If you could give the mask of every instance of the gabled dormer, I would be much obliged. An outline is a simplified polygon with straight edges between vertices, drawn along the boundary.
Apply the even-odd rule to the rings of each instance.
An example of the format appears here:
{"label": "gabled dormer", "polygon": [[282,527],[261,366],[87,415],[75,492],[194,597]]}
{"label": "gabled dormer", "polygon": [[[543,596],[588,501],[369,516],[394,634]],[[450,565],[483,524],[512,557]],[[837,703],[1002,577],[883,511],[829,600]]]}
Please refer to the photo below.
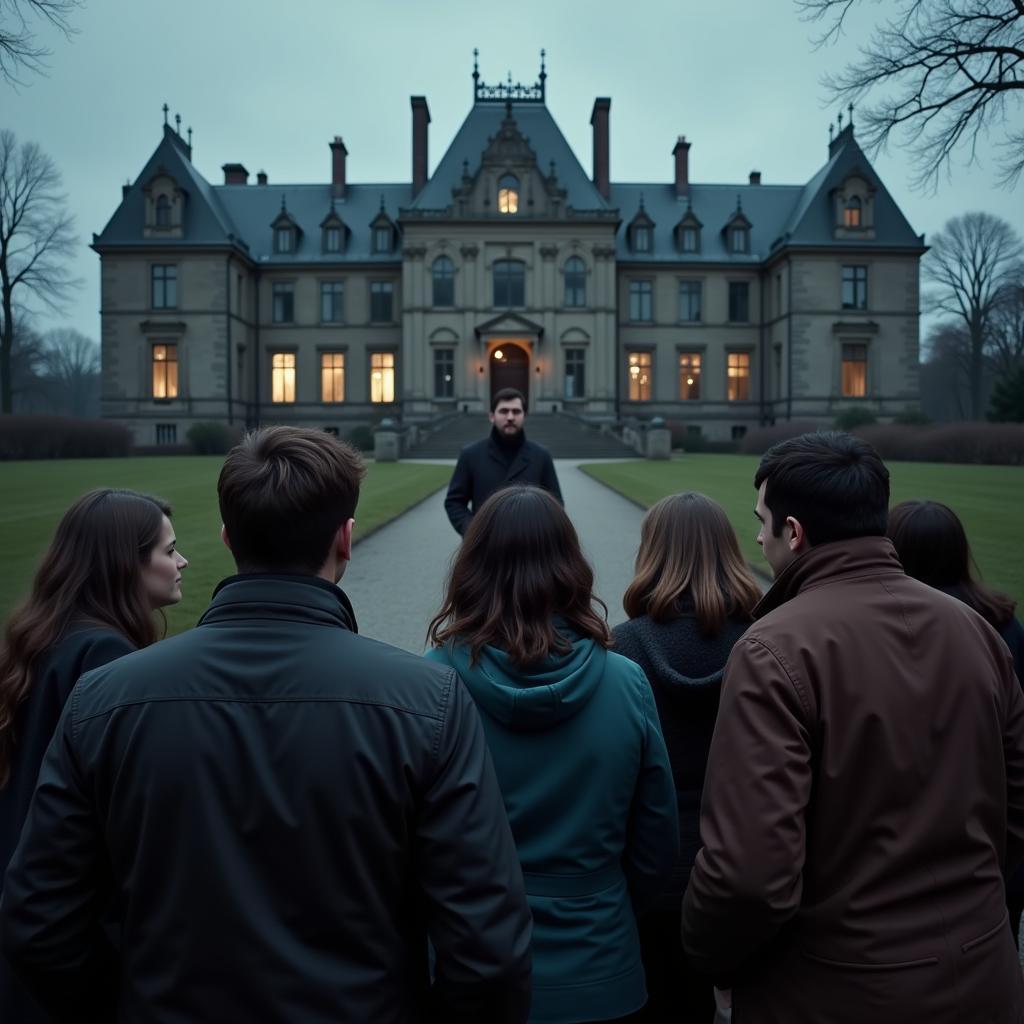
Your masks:
{"label": "gabled dormer", "polygon": [[692,203],[688,202],[686,211],[674,229],[675,244],[679,252],[686,254],[695,254],[701,252],[701,236],[703,225],[693,211]]}
{"label": "gabled dormer", "polygon": [[321,252],[326,255],[339,255],[343,253],[347,246],[349,230],[341,217],[337,212],[333,198],[330,210],[320,225],[321,235]]}
{"label": "gabled dormer", "polygon": [[749,255],[751,251],[751,234],[752,224],[743,211],[740,197],[737,193],[737,201],[736,208],[725,224],[722,230],[726,251],[731,255]]}
{"label": "gabled dormer", "polygon": [[635,254],[649,254],[654,252],[654,235],[655,223],[645,209],[643,196],[641,194],[638,210],[627,227],[627,243],[631,251]]}
{"label": "gabled dormer", "polygon": [[398,227],[386,212],[384,197],[381,196],[379,211],[370,224],[371,234],[371,251],[375,254],[385,254],[392,253],[397,245]]}
{"label": "gabled dormer", "polygon": [[288,211],[286,204],[286,198],[282,194],[281,209],[278,215],[271,224],[272,236],[272,250],[275,255],[292,255],[297,251],[302,234],[301,228]]}
{"label": "gabled dormer", "polygon": [[875,238],[875,190],[866,172],[859,167],[855,167],[831,193],[833,212],[833,236],[837,239],[857,239],[870,240]]}
{"label": "gabled dormer", "polygon": [[153,238],[183,238],[185,208],[188,197],[186,190],[180,187],[176,179],[164,168],[160,167],[143,188],[145,211],[144,237]]}

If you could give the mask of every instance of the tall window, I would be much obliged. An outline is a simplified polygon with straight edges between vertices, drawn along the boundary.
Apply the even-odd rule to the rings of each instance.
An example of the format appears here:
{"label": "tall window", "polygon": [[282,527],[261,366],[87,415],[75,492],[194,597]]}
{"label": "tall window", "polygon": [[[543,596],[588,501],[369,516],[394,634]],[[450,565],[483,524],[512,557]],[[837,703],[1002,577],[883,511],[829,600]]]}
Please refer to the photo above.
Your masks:
{"label": "tall window", "polygon": [[294,230],[290,227],[279,227],[274,230],[274,252],[281,254],[291,253],[294,248]]}
{"label": "tall window", "polygon": [[454,349],[434,349],[434,397],[441,399],[449,399],[454,397]]}
{"label": "tall window", "polygon": [[345,400],[345,355],[341,352],[322,352],[320,360],[321,386],[321,401],[325,403],[339,403]]}
{"label": "tall window", "polygon": [[325,253],[339,253],[341,250],[341,228],[337,226],[329,226],[324,229],[323,242]]}
{"label": "tall window", "polygon": [[749,399],[751,358],[749,353],[743,352],[728,352],[727,357],[727,400],[732,401],[745,401]]}
{"label": "tall window", "polygon": [[586,276],[585,265],[582,259],[574,256],[566,261],[564,269],[565,307],[583,307],[586,303],[585,293],[586,289]]}
{"label": "tall window", "polygon": [[652,248],[651,228],[647,224],[638,224],[633,227],[633,247],[634,251],[643,253],[650,252]]}
{"label": "tall window", "polygon": [[681,400],[700,400],[701,353],[679,353],[679,396]]}
{"label": "tall window", "polygon": [[174,308],[178,306],[177,291],[177,270],[176,265],[153,264],[151,268],[151,276],[152,308]]}
{"label": "tall window", "polygon": [[272,322],[277,323],[292,323],[294,319],[294,285],[290,282],[274,282],[272,286]]}
{"label": "tall window", "polygon": [[628,354],[629,396],[629,401],[650,401],[652,392],[652,356],[650,352],[633,352]]}
{"label": "tall window", "polygon": [[393,283],[386,281],[373,281],[370,286],[370,318],[372,322],[391,322],[393,318]]}
{"label": "tall window", "polygon": [[373,352],[371,356],[371,402],[378,403],[390,403],[394,401],[395,369],[395,354],[388,352]]}
{"label": "tall window", "polygon": [[295,403],[296,366],[296,352],[274,352],[272,356],[272,391],[271,398],[273,403]]}
{"label": "tall window", "polygon": [[179,391],[177,344],[160,343],[152,346],[152,391],[154,399],[170,399],[178,397]]}
{"label": "tall window", "polygon": [[344,284],[340,281],[324,281],[320,283],[321,303],[321,322],[326,323],[338,323],[344,319]]}
{"label": "tall window", "polygon": [[564,398],[569,399],[576,399],[583,398],[585,393],[585,349],[566,349],[565,354],[565,367]]}
{"label": "tall window", "polygon": [[170,227],[170,218],[171,208],[169,198],[162,194],[158,196],[156,203],[156,226],[159,228],[166,228]]}
{"label": "tall window", "polygon": [[847,201],[844,211],[844,226],[857,228],[862,226],[862,204],[859,197],[853,196]]}
{"label": "tall window", "polygon": [[729,282],[728,291],[728,316],[729,322],[742,323],[749,321],[749,282],[735,282]]}
{"label": "tall window", "polygon": [[634,280],[629,283],[629,317],[630,321],[649,322],[653,317],[652,308],[653,288],[651,280]]}
{"label": "tall window", "polygon": [[521,261],[511,260],[498,260],[493,263],[494,286],[494,306],[499,307],[523,306],[525,302],[525,266]]}
{"label": "tall window", "polygon": [[694,226],[684,226],[682,229],[682,251],[688,253],[697,252],[699,248],[699,236],[698,229]]}
{"label": "tall window", "polygon": [[679,320],[685,322],[699,322],[702,318],[702,282],[697,280],[682,280],[679,286]]}
{"label": "tall window", "polygon": [[867,266],[842,266],[842,308],[847,309],[866,310],[868,305],[867,292]]}
{"label": "tall window", "polygon": [[500,214],[514,214],[518,212],[519,204],[519,183],[517,178],[512,174],[501,176],[498,183],[498,210]]}
{"label": "tall window", "polygon": [[390,252],[392,248],[392,229],[385,224],[374,229],[374,251],[378,253]]}
{"label": "tall window", "polygon": [[729,235],[730,239],[730,251],[735,254],[741,254],[749,252],[749,230],[745,227],[737,226],[730,229]]}
{"label": "tall window", "polygon": [[454,305],[454,263],[448,256],[440,256],[432,263],[432,304],[436,307],[450,307]]}
{"label": "tall window", "polygon": [[867,345],[860,343],[842,344],[842,371],[841,392],[844,397],[865,397],[867,393]]}

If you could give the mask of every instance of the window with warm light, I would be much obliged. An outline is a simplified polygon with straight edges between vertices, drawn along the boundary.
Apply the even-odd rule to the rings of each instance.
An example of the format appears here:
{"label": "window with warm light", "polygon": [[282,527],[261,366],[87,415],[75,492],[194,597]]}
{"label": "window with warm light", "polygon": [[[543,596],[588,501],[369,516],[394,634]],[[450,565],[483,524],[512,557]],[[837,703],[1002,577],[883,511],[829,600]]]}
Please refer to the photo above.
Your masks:
{"label": "window with warm light", "polygon": [[629,320],[637,322],[650,322],[653,317],[652,305],[653,301],[653,283],[649,280],[634,280],[629,283]]}
{"label": "window with warm light", "polygon": [[155,264],[151,266],[151,285],[152,309],[174,308],[178,306],[177,291],[177,265]]}
{"label": "window with warm light", "polygon": [[434,349],[434,397],[440,399],[449,399],[454,397],[454,349]]}
{"label": "window with warm light", "polygon": [[514,175],[504,175],[498,181],[498,210],[500,214],[508,215],[517,213],[519,206],[519,181]]}
{"label": "window with warm light", "polygon": [[565,367],[564,398],[569,399],[580,399],[584,397],[585,391],[585,349],[566,349],[565,354]]}
{"label": "window with warm light", "polygon": [[432,263],[432,303],[434,307],[450,307],[454,305],[454,263],[448,256],[440,256]]}
{"label": "window with warm light", "polygon": [[295,403],[296,367],[296,352],[274,352],[272,356],[271,364],[272,372],[272,380],[271,399],[273,403]]}
{"label": "window with warm light", "polygon": [[844,226],[858,228],[862,226],[862,204],[859,197],[853,196],[847,202],[844,209]]}
{"label": "window with warm light", "polygon": [[842,305],[844,309],[866,310],[868,305],[867,285],[867,266],[842,266]]}
{"label": "window with warm light", "polygon": [[629,401],[650,401],[652,393],[652,354],[648,352],[633,352],[628,354],[629,396]]}
{"label": "window with warm light", "polygon": [[496,260],[493,265],[494,305],[498,307],[508,307],[523,306],[525,302],[525,265],[519,260]]}
{"label": "window with warm light", "polygon": [[860,343],[850,343],[842,345],[841,392],[844,397],[865,397],[867,393],[867,345]]}
{"label": "window with warm light", "polygon": [[679,396],[681,400],[700,400],[700,390],[701,362],[702,358],[700,353],[679,353]]}
{"label": "window with warm light", "polygon": [[339,323],[343,321],[344,315],[344,284],[340,281],[323,281],[320,286],[321,294],[321,323]]}
{"label": "window with warm light", "polygon": [[750,386],[751,358],[750,354],[745,352],[728,352],[727,357],[727,400],[732,401],[744,401],[749,400]]}
{"label": "window with warm light", "polygon": [[167,196],[161,194],[156,201],[156,227],[161,228],[169,228],[171,225],[171,207],[170,202]]}
{"label": "window with warm light", "polygon": [[582,259],[574,256],[566,261],[564,269],[564,304],[568,307],[584,307],[586,300],[586,274],[585,265]]}
{"label": "window with warm light", "polygon": [[322,352],[321,357],[321,401],[325,403],[339,403],[345,400],[345,355],[341,352]]}
{"label": "window with warm light", "polygon": [[388,352],[376,352],[371,354],[370,360],[371,364],[370,396],[373,403],[394,403],[395,387],[395,354]]}
{"label": "window with warm light", "polygon": [[154,399],[166,400],[178,397],[179,392],[178,379],[178,360],[177,345],[168,343],[153,344],[152,351],[152,390]]}
{"label": "window with warm light", "polygon": [[699,322],[702,318],[702,282],[698,280],[684,280],[679,282],[679,319],[683,322]]}

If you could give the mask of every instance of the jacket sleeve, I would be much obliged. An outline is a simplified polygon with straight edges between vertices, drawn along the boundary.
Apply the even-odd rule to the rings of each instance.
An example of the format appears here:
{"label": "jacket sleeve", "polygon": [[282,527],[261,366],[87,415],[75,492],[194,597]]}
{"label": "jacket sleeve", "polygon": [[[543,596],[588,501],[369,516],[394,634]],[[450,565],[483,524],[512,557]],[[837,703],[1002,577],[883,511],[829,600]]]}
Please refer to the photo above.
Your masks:
{"label": "jacket sleeve", "polygon": [[42,1006],[58,1021],[92,1022],[115,1019],[118,993],[118,959],[101,926],[101,915],[107,899],[108,887],[101,831],[76,754],[73,731],[76,696],[73,691],[43,762],[27,820],[4,882],[0,913],[0,945],[16,973]]}
{"label": "jacket sleeve", "polygon": [[805,814],[812,786],[810,718],[806,692],[760,639],[747,637],[735,645],[726,668],[720,707],[711,746],[701,809],[701,844],[684,899],[682,922],[683,948],[696,968],[712,976],[725,988],[746,960],[763,948],[799,909],[806,847]]}
{"label": "jacket sleeve", "polygon": [[423,797],[417,829],[415,859],[418,882],[426,900],[428,928],[436,957],[428,1020],[453,1024],[487,1021],[496,1024],[520,1024],[528,1019],[530,999],[532,918],[525,897],[521,868],[479,716],[465,688],[452,671],[447,710],[441,726],[436,761],[436,773]]}
{"label": "jacket sleeve", "polygon": [[444,505],[451,524],[460,535],[464,535],[472,518],[472,514],[468,508],[472,493],[472,477],[466,452],[464,450],[459,457],[449,485]]}
{"label": "jacket sleeve", "polygon": [[550,453],[546,452],[541,482],[541,487],[551,493],[564,507],[564,501],[561,492],[557,476]]}
{"label": "jacket sleeve", "polygon": [[1006,694],[1006,708],[1003,731],[1003,747],[1006,766],[1007,798],[1007,841],[1004,871],[1008,877],[1013,870],[1024,862],[1024,693],[1013,669],[1007,664],[1003,689]]}
{"label": "jacket sleeve", "polygon": [[627,842],[623,858],[623,864],[634,905],[639,909],[661,892],[669,880],[678,855],[679,835],[677,797],[666,746],[663,737],[650,685],[640,669],[631,666],[641,677],[643,696],[644,736],[640,770],[630,814]]}

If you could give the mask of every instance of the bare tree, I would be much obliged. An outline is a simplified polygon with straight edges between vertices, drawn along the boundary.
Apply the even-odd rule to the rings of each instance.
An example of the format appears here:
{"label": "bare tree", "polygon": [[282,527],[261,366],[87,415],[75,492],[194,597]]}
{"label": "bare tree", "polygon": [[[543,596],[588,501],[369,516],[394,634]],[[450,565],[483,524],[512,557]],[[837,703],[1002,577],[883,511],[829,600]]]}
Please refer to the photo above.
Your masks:
{"label": "bare tree", "polygon": [[996,298],[991,317],[986,351],[994,372],[1000,376],[1007,376],[1024,366],[1024,266],[1020,264],[1010,270],[1007,283],[1003,286]]}
{"label": "bare tree", "polygon": [[[896,13],[875,27],[870,42],[860,48],[859,59],[823,81],[830,100],[854,104],[888,90],[858,112],[860,134],[870,152],[882,150],[895,134],[905,139],[916,166],[915,187],[935,188],[943,171],[948,173],[951,154],[963,147],[974,164],[979,140],[991,134],[1001,148],[999,184],[1013,186],[1024,168],[1024,128],[1012,116],[1024,98],[1024,0],[893,0]],[[815,42],[819,45],[834,42],[843,34],[846,18],[859,0],[795,0],[805,19],[827,25]]]}
{"label": "bare tree", "polygon": [[77,245],[72,216],[66,210],[60,175],[53,162],[36,144],[27,142],[19,146],[13,133],[4,129],[0,134],[0,414],[12,412],[11,360],[15,331],[15,298],[24,303],[32,298],[54,312],[60,312],[79,282],[70,275],[70,263]]}
{"label": "bare tree", "polygon": [[50,51],[37,41],[38,24],[55,28],[68,39],[74,32],[69,20],[74,9],[82,5],[83,0],[0,0],[0,77],[12,84],[19,84],[18,71],[43,72]]}
{"label": "bare tree", "polygon": [[923,263],[924,278],[937,287],[926,296],[938,310],[949,315],[962,328],[967,340],[967,365],[971,419],[980,419],[983,414],[983,380],[986,344],[990,341],[994,311],[1004,288],[1012,282],[1016,264],[1023,252],[1018,235],[1009,224],[1000,218],[983,212],[970,212],[948,221],[943,230],[933,237],[932,246]]}

